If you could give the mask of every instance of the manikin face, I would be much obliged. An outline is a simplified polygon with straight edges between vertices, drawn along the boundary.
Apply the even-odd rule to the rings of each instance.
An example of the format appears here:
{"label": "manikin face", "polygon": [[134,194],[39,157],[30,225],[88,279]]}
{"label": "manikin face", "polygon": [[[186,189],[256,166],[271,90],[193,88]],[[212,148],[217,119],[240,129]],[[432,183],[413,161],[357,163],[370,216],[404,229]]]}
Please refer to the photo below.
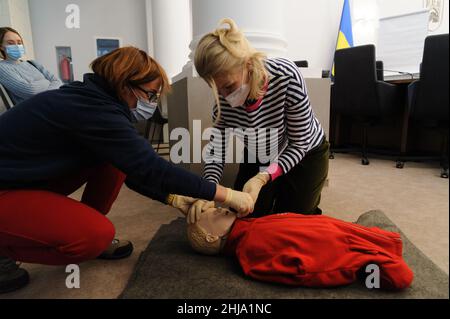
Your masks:
{"label": "manikin face", "polygon": [[201,227],[212,237],[217,237],[217,239],[221,239],[229,234],[234,223],[236,219],[236,214],[227,209],[221,208],[211,208],[202,213],[201,218],[197,223]]}
{"label": "manikin face", "polygon": [[209,255],[213,255],[220,254],[227,241],[228,234],[229,234],[236,219],[236,214],[226,209],[217,208],[211,208],[202,213],[199,221],[194,224],[188,225],[187,233],[190,244],[193,249],[199,253]]}

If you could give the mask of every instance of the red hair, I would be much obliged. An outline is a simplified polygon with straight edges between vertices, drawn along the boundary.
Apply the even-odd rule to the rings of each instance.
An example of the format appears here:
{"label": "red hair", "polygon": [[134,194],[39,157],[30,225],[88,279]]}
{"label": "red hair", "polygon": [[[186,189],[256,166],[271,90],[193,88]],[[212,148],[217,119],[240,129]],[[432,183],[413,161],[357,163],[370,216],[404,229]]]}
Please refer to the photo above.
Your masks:
{"label": "red hair", "polygon": [[171,88],[167,75],[162,66],[151,57],[144,51],[134,47],[124,47],[115,50],[107,54],[96,59],[91,63],[91,67],[94,73],[100,76],[107,81],[111,88],[115,90],[119,96],[123,96],[124,91],[127,86],[136,87],[153,81],[159,79],[161,80],[161,95],[167,94]]}

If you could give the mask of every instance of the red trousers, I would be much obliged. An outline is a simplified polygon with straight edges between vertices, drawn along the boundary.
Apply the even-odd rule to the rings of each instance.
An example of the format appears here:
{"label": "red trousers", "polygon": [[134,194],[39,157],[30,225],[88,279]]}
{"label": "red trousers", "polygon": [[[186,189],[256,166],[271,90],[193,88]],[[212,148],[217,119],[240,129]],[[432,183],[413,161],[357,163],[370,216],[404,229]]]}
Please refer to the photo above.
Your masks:
{"label": "red trousers", "polygon": [[[59,265],[74,264],[96,258],[111,244],[115,234],[114,226],[105,216],[110,210],[126,178],[125,174],[108,164],[76,172],[58,180],[52,181],[45,185],[46,190],[0,190],[0,256],[12,258],[17,261],[50,265]],[[66,197],[87,183],[80,202]]]}

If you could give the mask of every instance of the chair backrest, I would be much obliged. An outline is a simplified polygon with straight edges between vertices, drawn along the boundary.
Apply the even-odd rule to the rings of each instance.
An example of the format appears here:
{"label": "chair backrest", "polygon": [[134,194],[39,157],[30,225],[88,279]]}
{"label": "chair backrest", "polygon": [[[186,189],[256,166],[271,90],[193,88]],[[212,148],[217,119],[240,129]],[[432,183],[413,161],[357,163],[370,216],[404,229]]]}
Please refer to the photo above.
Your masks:
{"label": "chair backrest", "polygon": [[6,90],[3,85],[0,84],[0,114],[3,107],[5,110],[9,110],[12,106],[13,108],[14,104],[9,96],[8,92]]}
{"label": "chair backrest", "polygon": [[383,61],[376,61],[376,65],[377,79],[379,81],[384,81],[384,65]]}
{"label": "chair backrest", "polygon": [[335,51],[335,73],[334,80],[333,103],[334,112],[359,117],[377,117],[381,115],[380,108],[378,104],[375,48],[374,44],[354,47]]}
{"label": "chair backrest", "polygon": [[443,120],[444,119],[448,120],[449,114],[449,34],[428,36],[425,41],[424,51],[421,69],[419,89],[417,93],[415,102],[412,107],[411,112],[412,117],[418,119]]}
{"label": "chair backrest", "polygon": [[309,61],[303,60],[299,61],[295,61],[294,63],[295,63],[297,67],[302,68],[308,68],[309,65],[308,62]]}

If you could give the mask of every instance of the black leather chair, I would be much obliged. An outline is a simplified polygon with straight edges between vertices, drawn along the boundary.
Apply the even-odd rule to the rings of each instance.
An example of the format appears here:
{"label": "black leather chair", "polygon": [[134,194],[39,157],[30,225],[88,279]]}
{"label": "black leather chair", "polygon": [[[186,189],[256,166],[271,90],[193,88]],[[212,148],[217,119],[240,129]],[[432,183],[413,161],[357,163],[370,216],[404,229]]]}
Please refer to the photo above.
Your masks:
{"label": "black leather chair", "polygon": [[295,61],[294,63],[295,63],[297,67],[302,68],[308,68],[309,65],[308,62],[309,61],[303,60],[299,61]]}
{"label": "black leather chair", "polygon": [[422,128],[436,130],[440,133],[442,145],[440,158],[442,171],[440,176],[448,179],[449,161],[449,34],[430,36],[426,38],[422,63],[421,68],[420,80],[412,83],[408,89],[409,103],[410,125]]}
{"label": "black leather chair", "polygon": [[[333,115],[336,119],[335,146],[339,146],[340,124],[341,118],[349,119],[354,123],[356,122],[362,124],[362,144],[361,148],[353,149],[362,152],[362,165],[370,165],[368,157],[368,127],[376,124],[388,119],[392,119],[400,115],[403,111],[405,102],[402,92],[397,86],[383,82],[378,80],[377,73],[375,49],[375,45],[365,45],[345,49],[337,50],[335,54],[335,72],[334,83],[332,91],[332,109]],[[332,147],[332,152],[338,152],[338,149]]]}
{"label": "black leather chair", "polygon": [[384,65],[383,61],[376,61],[376,65],[377,79],[379,81],[384,81]]}

